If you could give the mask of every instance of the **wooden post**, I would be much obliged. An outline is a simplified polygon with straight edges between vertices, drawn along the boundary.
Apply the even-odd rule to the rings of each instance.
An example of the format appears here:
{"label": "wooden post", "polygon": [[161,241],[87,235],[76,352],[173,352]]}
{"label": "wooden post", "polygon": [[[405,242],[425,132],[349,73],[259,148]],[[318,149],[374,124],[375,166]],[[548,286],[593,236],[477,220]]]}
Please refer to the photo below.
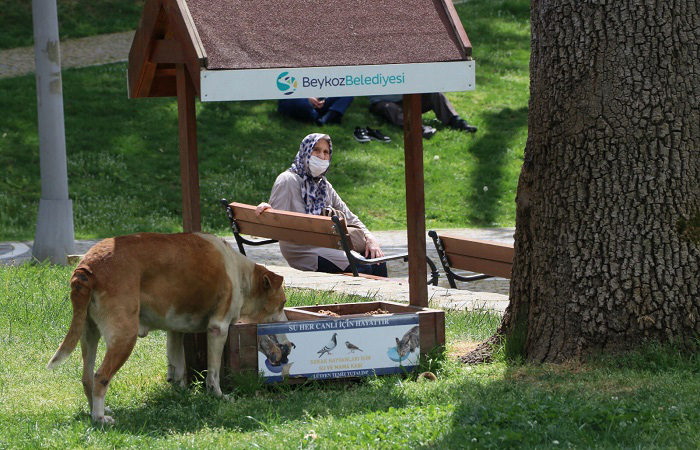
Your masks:
{"label": "wooden post", "polygon": [[406,189],[408,257],[409,271],[409,302],[411,306],[428,307],[427,280],[425,210],[422,130],[421,94],[404,94],[403,99],[404,122],[405,171]]}
{"label": "wooden post", "polygon": [[176,74],[178,109],[179,141],[183,214],[183,231],[188,232],[201,231],[200,202],[198,171],[198,155],[196,126],[195,89],[185,64],[176,64]]}

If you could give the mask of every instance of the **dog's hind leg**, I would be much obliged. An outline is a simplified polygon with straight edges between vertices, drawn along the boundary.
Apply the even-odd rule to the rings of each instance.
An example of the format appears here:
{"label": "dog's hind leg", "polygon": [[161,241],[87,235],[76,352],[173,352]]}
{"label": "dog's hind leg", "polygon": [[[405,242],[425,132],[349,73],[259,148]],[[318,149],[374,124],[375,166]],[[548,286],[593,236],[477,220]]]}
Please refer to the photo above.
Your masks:
{"label": "dog's hind leg", "polygon": [[167,357],[168,361],[167,380],[169,382],[182,387],[186,387],[185,367],[184,342],[184,333],[173,331],[167,331]]}
{"label": "dog's hind leg", "polygon": [[93,400],[94,370],[97,350],[100,334],[94,321],[88,315],[80,340],[83,363],[83,369],[82,382],[84,390],[91,413],[93,408]]}
{"label": "dog's hind leg", "polygon": [[107,350],[104,358],[99,368],[95,374],[94,379],[92,402],[92,417],[93,421],[103,423],[114,423],[114,418],[105,415],[105,396],[111,379],[129,357],[136,343],[138,330],[138,314],[134,317],[117,317],[113,316],[109,319],[115,324],[121,324],[124,326],[119,327],[118,332],[108,333],[103,329],[103,334],[106,342]]}
{"label": "dog's hind leg", "polygon": [[222,397],[222,392],[220,388],[220,374],[222,354],[225,343],[227,339],[229,324],[224,322],[212,320],[209,323],[207,333],[207,373],[206,382],[207,390],[218,397]]}

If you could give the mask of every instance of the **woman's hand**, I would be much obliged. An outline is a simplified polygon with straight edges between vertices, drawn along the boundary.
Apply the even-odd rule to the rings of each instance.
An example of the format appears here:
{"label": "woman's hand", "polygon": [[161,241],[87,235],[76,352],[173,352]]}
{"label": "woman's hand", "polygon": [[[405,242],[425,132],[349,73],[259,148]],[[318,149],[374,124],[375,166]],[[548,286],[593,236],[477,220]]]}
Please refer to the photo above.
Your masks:
{"label": "woman's hand", "polygon": [[369,258],[372,259],[381,257],[385,256],[378,242],[373,236],[369,235],[370,236],[366,236],[365,258]]}
{"label": "woman's hand", "polygon": [[255,212],[256,216],[258,216],[262,214],[265,210],[273,208],[271,206],[271,205],[265,202],[261,202],[256,208]]}

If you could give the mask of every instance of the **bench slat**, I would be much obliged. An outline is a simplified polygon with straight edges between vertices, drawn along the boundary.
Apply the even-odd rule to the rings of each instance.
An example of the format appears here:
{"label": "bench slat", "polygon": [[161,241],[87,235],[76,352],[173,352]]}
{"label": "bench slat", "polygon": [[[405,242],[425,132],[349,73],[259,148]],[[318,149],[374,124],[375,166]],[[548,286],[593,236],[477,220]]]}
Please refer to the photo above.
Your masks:
{"label": "bench slat", "polygon": [[448,253],[449,262],[451,267],[464,270],[506,278],[511,278],[512,263],[502,262],[480,258]]}
{"label": "bench slat", "polygon": [[442,242],[443,248],[448,255],[460,255],[474,257],[506,263],[512,264],[514,251],[512,245],[488,241],[461,238],[456,236],[444,235],[439,235]]}
{"label": "bench slat", "polygon": [[267,225],[284,229],[295,230],[325,234],[335,234],[335,230],[333,222],[330,217],[299,213],[279,210],[269,209],[259,216],[255,215],[255,206],[248,205],[234,202],[230,204],[235,218],[237,222],[244,221],[253,224]]}
{"label": "bench slat", "polygon": [[288,229],[257,223],[252,223],[237,219],[236,222],[239,228],[240,233],[253,236],[290,242],[297,244],[310,245],[327,248],[340,249],[340,237],[336,234],[322,234],[317,232]]}

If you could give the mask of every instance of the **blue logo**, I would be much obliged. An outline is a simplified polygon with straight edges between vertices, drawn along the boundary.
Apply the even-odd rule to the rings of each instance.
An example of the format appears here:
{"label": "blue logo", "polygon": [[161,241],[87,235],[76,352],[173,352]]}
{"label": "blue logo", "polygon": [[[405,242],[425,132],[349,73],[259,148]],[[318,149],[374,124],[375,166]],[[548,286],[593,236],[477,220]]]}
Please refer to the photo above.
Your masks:
{"label": "blue logo", "polygon": [[297,83],[296,79],[287,72],[282,72],[277,78],[277,88],[286,95],[291,95],[296,91],[297,87]]}

